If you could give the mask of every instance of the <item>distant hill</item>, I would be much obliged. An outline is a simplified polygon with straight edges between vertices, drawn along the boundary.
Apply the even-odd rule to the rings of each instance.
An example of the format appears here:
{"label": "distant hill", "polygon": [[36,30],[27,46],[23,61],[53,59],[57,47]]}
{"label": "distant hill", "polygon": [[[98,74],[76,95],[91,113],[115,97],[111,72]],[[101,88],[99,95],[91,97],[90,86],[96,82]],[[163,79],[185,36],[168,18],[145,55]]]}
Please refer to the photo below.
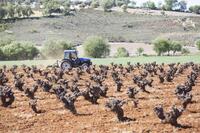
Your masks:
{"label": "distant hill", "polygon": [[[73,42],[76,44],[81,44],[87,37],[97,35],[103,36],[112,42],[132,42],[151,43],[156,37],[160,37],[169,38],[174,40],[178,40],[188,45],[193,45],[196,40],[200,38],[200,21],[199,16],[190,16],[190,13],[186,16],[162,16],[159,12],[157,13],[161,15],[151,15],[151,12],[145,13],[145,9],[143,14],[134,14],[119,12],[115,12],[105,13],[101,11],[89,9],[78,12],[74,15],[68,16],[58,16],[51,18],[47,17],[43,17],[38,19],[25,19],[19,20],[11,24],[9,31],[12,31],[12,35],[5,32],[0,32],[0,37],[12,37],[19,40],[31,41],[39,45],[43,45],[45,41],[50,40],[68,40]],[[185,31],[180,21],[184,18],[188,18],[195,24],[196,28],[189,28]]]}

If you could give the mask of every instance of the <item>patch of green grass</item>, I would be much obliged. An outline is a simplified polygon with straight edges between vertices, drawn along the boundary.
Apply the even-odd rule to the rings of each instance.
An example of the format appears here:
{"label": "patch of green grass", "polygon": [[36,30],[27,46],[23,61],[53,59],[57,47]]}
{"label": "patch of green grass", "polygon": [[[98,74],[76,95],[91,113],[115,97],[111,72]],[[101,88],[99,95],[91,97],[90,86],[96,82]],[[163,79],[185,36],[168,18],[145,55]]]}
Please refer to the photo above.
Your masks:
{"label": "patch of green grass", "polygon": [[179,62],[181,63],[190,62],[192,61],[196,63],[200,63],[200,55],[190,55],[186,56],[151,56],[147,57],[143,56],[136,57],[120,58],[115,58],[99,59],[93,59],[94,64],[110,64],[112,62],[119,64],[126,64],[127,62],[131,62],[133,64],[139,62],[142,64],[145,63],[150,63],[155,61],[160,64],[163,63],[175,63]]}
{"label": "patch of green grass", "polygon": [[[111,63],[112,62],[119,64],[126,64],[127,62],[131,62],[133,64],[140,62],[141,64],[146,63],[150,63],[155,61],[160,64],[161,63],[175,63],[179,62],[181,63],[190,62],[192,61],[196,63],[200,63],[200,55],[189,55],[187,56],[152,56],[146,57],[142,56],[138,57],[118,58],[110,58],[96,59],[92,59],[93,64],[97,64],[98,65],[102,64],[103,65],[107,65]],[[52,65],[57,61],[55,60],[27,60],[23,61],[0,61],[0,66],[5,65],[11,66],[14,65],[20,65],[25,64],[29,66],[34,65],[43,66]]]}

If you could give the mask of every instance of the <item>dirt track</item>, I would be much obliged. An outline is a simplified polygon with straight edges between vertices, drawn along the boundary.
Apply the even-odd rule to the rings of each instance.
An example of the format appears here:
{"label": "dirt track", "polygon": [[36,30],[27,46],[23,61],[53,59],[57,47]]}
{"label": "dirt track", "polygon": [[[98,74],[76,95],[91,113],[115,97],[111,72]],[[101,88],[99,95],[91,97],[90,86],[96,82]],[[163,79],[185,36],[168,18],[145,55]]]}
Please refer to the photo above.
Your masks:
{"label": "dirt track", "polygon": [[[193,132],[197,133],[200,132],[200,78],[198,78],[196,86],[192,89],[193,99],[193,103],[188,105],[187,109],[183,114],[178,121],[181,124],[185,126],[192,126],[189,128],[175,128],[168,124],[161,124],[159,120],[153,112],[153,107],[158,104],[163,104],[165,109],[169,109],[172,104],[180,105],[174,93],[175,87],[177,84],[184,83],[188,75],[191,70],[187,70],[183,74],[176,77],[172,83],[168,83],[160,84],[157,77],[153,77],[154,80],[152,88],[146,88],[150,91],[150,95],[142,92],[135,96],[139,99],[139,108],[133,108],[130,102],[123,106],[125,116],[136,120],[129,122],[117,122],[115,115],[104,107],[105,103],[108,99],[106,98],[101,98],[98,105],[93,105],[85,100],[81,96],[75,104],[77,110],[80,115],[76,116],[72,115],[68,110],[64,109],[63,104],[58,100],[54,94],[43,92],[40,88],[36,95],[38,99],[38,108],[46,112],[39,114],[34,114],[31,110],[28,104],[28,98],[21,92],[17,90],[14,90],[16,99],[14,103],[11,108],[6,108],[0,107],[0,132],[4,133],[11,132],[96,132],[142,132],[146,133],[151,132],[185,132],[183,133]],[[132,75],[129,75],[128,78],[122,78],[124,86],[123,87],[122,92],[114,92],[114,84],[111,77],[104,82],[109,87],[108,96],[111,97],[113,96],[122,99],[127,99],[126,90],[128,86],[136,86],[131,79]],[[83,87],[83,80],[89,79],[87,75],[83,75],[81,81],[79,81],[79,85]],[[33,81],[26,79],[26,83],[29,85],[33,85]],[[135,70],[134,74],[138,72]],[[68,76],[64,78],[71,78]]]}

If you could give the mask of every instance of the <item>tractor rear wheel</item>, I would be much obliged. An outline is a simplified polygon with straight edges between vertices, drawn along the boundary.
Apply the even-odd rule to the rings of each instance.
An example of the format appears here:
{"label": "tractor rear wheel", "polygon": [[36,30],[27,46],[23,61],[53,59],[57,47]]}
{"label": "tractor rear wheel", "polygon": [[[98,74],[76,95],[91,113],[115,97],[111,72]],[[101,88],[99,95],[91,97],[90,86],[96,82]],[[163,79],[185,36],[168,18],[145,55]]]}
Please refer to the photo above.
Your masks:
{"label": "tractor rear wheel", "polygon": [[63,61],[61,64],[61,68],[64,70],[69,69],[73,68],[72,67],[71,63],[68,61]]}

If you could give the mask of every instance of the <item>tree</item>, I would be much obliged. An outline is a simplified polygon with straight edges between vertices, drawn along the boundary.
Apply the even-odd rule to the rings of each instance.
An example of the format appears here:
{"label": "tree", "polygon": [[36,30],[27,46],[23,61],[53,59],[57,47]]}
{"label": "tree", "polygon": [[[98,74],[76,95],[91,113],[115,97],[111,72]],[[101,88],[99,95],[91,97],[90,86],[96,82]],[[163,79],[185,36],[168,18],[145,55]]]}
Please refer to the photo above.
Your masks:
{"label": "tree", "polygon": [[136,2],[133,0],[132,0],[128,3],[127,7],[128,5],[128,8],[135,8]]}
{"label": "tree", "polygon": [[169,40],[163,39],[157,38],[159,39],[157,39],[153,41],[154,47],[155,52],[160,56],[162,54],[166,52],[168,52],[168,56],[169,54],[170,49],[171,49]]}
{"label": "tree", "polygon": [[5,59],[4,54],[1,48],[0,49],[0,60],[4,60]]}
{"label": "tree", "polygon": [[35,57],[39,54],[39,50],[34,46],[35,45],[29,42],[21,42],[21,45],[24,49],[24,55],[23,59],[31,59],[31,60],[35,58],[33,57]]}
{"label": "tree", "polygon": [[7,13],[6,9],[5,9],[2,7],[0,7],[0,19],[2,19],[6,17]]}
{"label": "tree", "polygon": [[16,5],[15,8],[15,12],[17,13],[18,17],[21,17],[22,16],[22,12],[23,8],[21,5]]}
{"label": "tree", "polygon": [[115,5],[121,7],[123,5],[128,5],[130,2],[130,0],[115,0]]}
{"label": "tree", "polygon": [[48,16],[51,16],[52,14],[53,13],[61,11],[60,10],[60,3],[56,0],[44,0],[42,1],[44,8],[44,9],[43,13]]}
{"label": "tree", "polygon": [[99,1],[97,0],[92,0],[91,6],[92,8],[96,8],[99,7]]}
{"label": "tree", "polygon": [[9,60],[20,60],[33,59],[37,54],[38,56],[39,51],[32,43],[28,42],[14,42],[14,40],[11,44],[7,45],[5,45],[2,49],[6,59]]}
{"label": "tree", "polygon": [[114,0],[102,0],[100,4],[101,6],[104,10],[106,12],[110,11],[110,10],[114,5]]}
{"label": "tree", "polygon": [[192,6],[188,9],[192,12],[198,14],[200,14],[200,5],[194,5],[196,6]]}
{"label": "tree", "polygon": [[127,12],[127,5],[123,4],[125,5],[122,5],[121,7],[123,11],[123,12]]}
{"label": "tree", "polygon": [[63,15],[70,15],[70,1],[68,0],[64,1],[62,4],[63,8],[62,11]]}
{"label": "tree", "polygon": [[90,57],[97,58],[105,57],[109,55],[110,49],[109,49],[110,47],[107,42],[108,41],[105,41],[102,37],[94,36],[95,37],[91,37],[87,38],[83,45],[84,47],[84,51],[86,56]]}
{"label": "tree", "polygon": [[143,2],[143,7],[146,8],[154,10],[156,9],[155,3],[154,2],[149,0],[150,1],[148,1],[144,3]]}
{"label": "tree", "polygon": [[58,41],[58,43],[57,44],[62,46],[62,49],[65,50],[70,50],[75,49],[74,45],[72,43],[65,41]]}
{"label": "tree", "polygon": [[137,52],[139,56],[144,52],[144,49],[140,47],[141,48],[137,48]]}
{"label": "tree", "polygon": [[34,15],[34,13],[31,8],[30,6],[26,6],[25,9],[27,13],[27,17],[30,17],[33,13]]}
{"label": "tree", "polygon": [[197,39],[196,44],[198,48],[199,51],[200,49],[200,40],[198,40]]}
{"label": "tree", "polygon": [[7,13],[9,18],[14,18],[15,12],[15,7],[13,6],[14,5],[9,3],[7,6]]}
{"label": "tree", "polygon": [[32,15],[33,13],[33,12],[30,6],[26,6],[22,8],[22,14],[24,17],[28,17]]}
{"label": "tree", "polygon": [[189,49],[185,48],[183,48],[181,52],[182,54],[186,55],[190,53]]}
{"label": "tree", "polygon": [[174,55],[176,52],[180,52],[182,49],[182,45],[179,43],[181,42],[173,41],[171,43],[171,49],[173,52]]}
{"label": "tree", "polygon": [[165,5],[164,6],[165,10],[172,11],[174,7],[178,6],[177,5],[178,0],[177,2],[177,0],[165,0]]}
{"label": "tree", "polygon": [[179,11],[184,12],[187,8],[187,2],[184,0],[183,0],[178,3],[179,9]]}

